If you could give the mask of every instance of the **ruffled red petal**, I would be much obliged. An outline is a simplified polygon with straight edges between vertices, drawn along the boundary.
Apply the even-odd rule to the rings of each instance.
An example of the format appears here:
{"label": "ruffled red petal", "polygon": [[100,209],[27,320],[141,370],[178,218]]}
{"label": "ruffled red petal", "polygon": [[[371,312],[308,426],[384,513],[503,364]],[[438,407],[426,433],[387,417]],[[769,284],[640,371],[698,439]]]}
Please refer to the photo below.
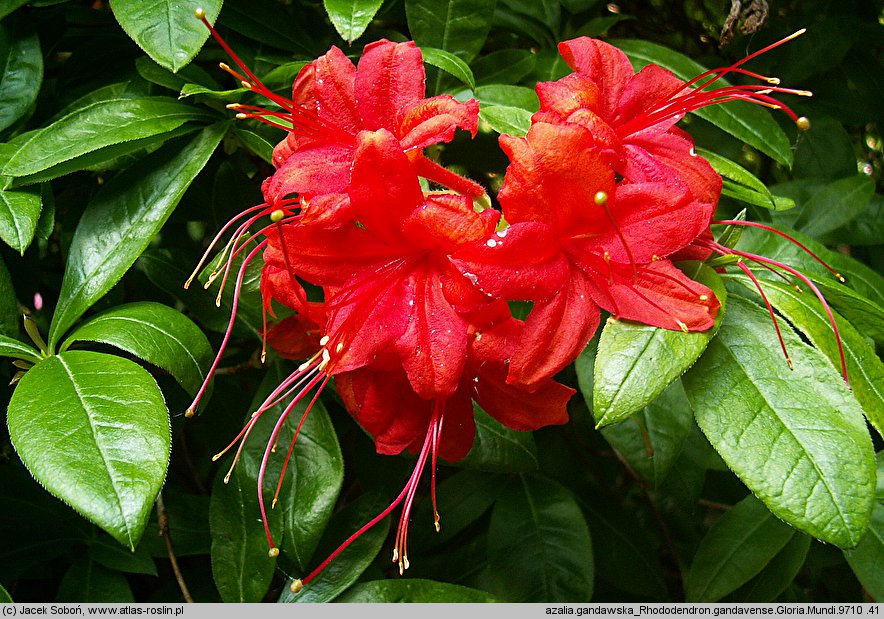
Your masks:
{"label": "ruffled red petal", "polygon": [[468,130],[474,138],[478,128],[478,103],[474,98],[462,103],[449,95],[440,95],[427,99],[421,99],[413,102],[396,111],[397,134],[405,150],[416,149],[440,143],[446,143],[451,141],[457,128]]}
{"label": "ruffled red petal", "polygon": [[395,134],[397,130],[397,112],[409,104],[424,98],[425,71],[421,52],[412,41],[401,43],[394,43],[387,40],[382,40],[367,45],[359,62],[355,79],[355,89],[359,114],[362,120],[362,128],[372,131],[380,129],[385,129]]}

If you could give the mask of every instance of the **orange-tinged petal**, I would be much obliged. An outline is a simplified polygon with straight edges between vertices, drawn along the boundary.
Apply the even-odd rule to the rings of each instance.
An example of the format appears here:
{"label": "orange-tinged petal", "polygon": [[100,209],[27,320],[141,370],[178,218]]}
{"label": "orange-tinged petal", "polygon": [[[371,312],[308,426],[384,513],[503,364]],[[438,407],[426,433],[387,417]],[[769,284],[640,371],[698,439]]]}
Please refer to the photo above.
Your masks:
{"label": "orange-tinged petal", "polygon": [[383,128],[396,134],[397,130],[396,118],[398,111],[413,102],[423,98],[425,91],[424,83],[425,73],[421,52],[412,41],[398,43],[382,40],[366,46],[359,62],[355,79],[355,91],[357,95],[357,105],[362,121],[362,128],[372,131]]}

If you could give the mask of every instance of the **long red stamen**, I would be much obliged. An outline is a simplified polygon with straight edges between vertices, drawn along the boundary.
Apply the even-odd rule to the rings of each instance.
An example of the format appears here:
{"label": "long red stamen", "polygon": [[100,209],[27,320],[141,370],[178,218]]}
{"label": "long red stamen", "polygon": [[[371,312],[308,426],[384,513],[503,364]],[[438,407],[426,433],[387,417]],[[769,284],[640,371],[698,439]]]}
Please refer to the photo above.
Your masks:
{"label": "long red stamen", "polygon": [[423,177],[430,181],[462,194],[472,199],[476,199],[486,194],[484,187],[477,183],[459,175],[430,160],[421,154],[415,159],[413,164],[418,175]]}
{"label": "long red stamen", "polygon": [[778,320],[771,304],[758,280],[752,272],[744,263],[740,261],[735,265],[739,268],[748,276],[755,286],[766,306],[774,326],[781,349],[791,370],[795,368],[787,349],[779,325]]}

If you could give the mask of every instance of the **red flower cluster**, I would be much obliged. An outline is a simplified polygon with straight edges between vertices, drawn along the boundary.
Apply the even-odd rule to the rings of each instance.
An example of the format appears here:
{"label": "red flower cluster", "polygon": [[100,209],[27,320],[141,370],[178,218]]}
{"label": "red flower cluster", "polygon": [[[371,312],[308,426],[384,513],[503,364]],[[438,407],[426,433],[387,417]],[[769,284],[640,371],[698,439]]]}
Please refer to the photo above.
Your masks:
{"label": "red flower cluster", "polygon": [[[553,381],[553,376],[577,357],[598,327],[601,308],[618,317],[668,329],[709,330],[720,306],[712,291],[684,275],[672,262],[672,257],[704,256],[719,249],[708,232],[722,179],[694,152],[692,139],[673,125],[688,111],[725,100],[741,99],[770,104],[769,92],[795,92],[775,87],[731,87],[707,92],[702,89],[741,64],[717,71],[697,90],[656,65],[635,74],[622,51],[586,37],[561,44],[560,50],[575,72],[559,81],[537,85],[541,106],[526,137],[501,136],[500,143],[511,161],[499,199],[507,225],[502,228],[498,211],[475,206],[485,195],[481,186],[449,171],[426,157],[424,147],[450,141],[458,128],[476,135],[479,104],[444,95],[425,99],[422,54],[413,44],[382,41],[368,45],[356,67],[336,47],[303,69],[295,81],[291,100],[270,92],[211,29],[243,73],[222,66],[249,88],[280,106],[281,112],[234,103],[239,117],[259,119],[289,132],[273,153],[276,172],[262,185],[266,202],[245,211],[221,262],[225,280],[235,257],[249,249],[238,275],[236,294],[248,263],[263,251],[262,291],[266,312],[275,317],[274,301],[294,312],[264,333],[282,355],[308,359],[269,395],[230,446],[242,446],[261,415],[280,402],[289,401],[268,441],[258,481],[259,500],[272,556],[279,554],[265,521],[263,474],[284,423],[298,402],[308,400],[307,412],[331,377],[348,411],[373,436],[379,453],[396,454],[407,448],[418,456],[414,471],[399,497],[294,588],[310,582],[352,539],[403,504],[393,557],[401,571],[407,568],[407,521],[422,472],[430,460],[434,505],[436,457],[457,461],[469,453],[475,434],[473,400],[501,423],[518,431],[567,422],[566,404],[574,390]],[[525,323],[512,317],[507,301],[533,301],[533,308]],[[322,301],[309,301],[302,281],[322,289]],[[271,222],[251,237],[245,231],[267,214]],[[445,189],[429,192],[427,180]]]}

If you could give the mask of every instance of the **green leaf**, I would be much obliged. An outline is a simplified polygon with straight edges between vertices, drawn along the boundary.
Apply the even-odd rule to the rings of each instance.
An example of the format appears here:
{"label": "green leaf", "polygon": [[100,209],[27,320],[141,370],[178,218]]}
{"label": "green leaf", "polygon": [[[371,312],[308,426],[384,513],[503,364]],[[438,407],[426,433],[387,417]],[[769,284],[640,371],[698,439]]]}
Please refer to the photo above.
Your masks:
{"label": "green leaf", "polygon": [[468,63],[476,56],[483,46],[491,26],[496,0],[406,0],[405,6],[409,29],[417,45],[422,48],[427,47],[438,48],[452,53]]}
{"label": "green leaf", "polygon": [[[319,603],[331,601],[353,584],[372,562],[378,554],[389,530],[389,518],[384,518],[350,544],[309,583],[297,594],[291,593],[288,581],[278,602],[284,603]],[[378,514],[387,506],[375,495],[364,495],[333,516],[318,550],[319,556],[325,557],[330,555],[349,535]]]}
{"label": "green leaf", "polygon": [[[14,249],[23,255],[32,241],[36,231],[42,208],[41,188],[30,188],[22,190],[8,190],[0,188],[0,238]],[[6,163],[15,151],[15,147],[4,143],[0,148],[0,165]]]}
{"label": "green leaf", "polygon": [[[884,365],[862,335],[850,324],[834,313],[845,357],[850,385],[854,395],[861,404],[869,422],[884,436]],[[766,295],[773,306],[818,349],[828,358],[834,368],[840,373],[842,368],[837,339],[822,305],[812,292],[803,288],[800,293],[793,287],[779,281],[770,281],[762,284]],[[733,276],[731,281],[736,281],[757,296],[757,292],[751,281],[745,276]]]}
{"label": "green leaf", "polygon": [[452,53],[444,50],[430,47],[421,47],[424,62],[429,65],[443,70],[456,78],[474,90],[476,89],[475,80],[472,72],[467,63]]}
{"label": "green leaf", "polygon": [[32,0],[6,0],[0,4],[0,19],[4,18],[8,15],[12,13],[17,9],[31,1]]}
{"label": "green leaf", "polygon": [[1,257],[0,259],[0,336],[6,336],[16,340],[19,336],[19,326],[21,318],[16,295],[10,275]]}
{"label": "green leaf", "polygon": [[247,148],[260,157],[267,163],[272,164],[273,160],[273,153],[274,145],[258,134],[249,130],[238,127],[234,129],[234,134],[244,143]]}
{"label": "green leaf", "polygon": [[139,97],[104,100],[96,102],[74,111],[36,133],[13,154],[3,169],[3,174],[16,177],[32,175],[48,170],[57,165],[110,146],[163,134],[178,128],[187,121],[206,117],[206,113],[199,108],[164,97]]}
{"label": "green leaf", "polygon": [[22,343],[17,340],[10,338],[6,336],[0,335],[0,356],[15,358],[30,361],[37,363],[44,359],[37,350],[30,346]]}
{"label": "green leaf", "polygon": [[0,603],[4,604],[9,603],[13,603],[13,599],[2,585],[0,585]]}
{"label": "green leaf", "polygon": [[72,564],[62,579],[55,601],[68,603],[83,602],[92,602],[115,603],[134,602],[134,597],[127,581],[123,574],[106,568],[87,557],[83,557]]}
{"label": "green leaf", "polygon": [[866,534],[854,549],[845,551],[845,555],[851,568],[866,590],[878,602],[884,601],[884,571],[880,568],[884,562],[884,505],[878,503],[874,510],[869,528]]}
{"label": "green leaf", "polygon": [[514,84],[530,73],[534,67],[537,61],[535,54],[530,51],[521,49],[504,49],[495,51],[476,59],[472,64],[472,68],[477,84],[487,85],[494,84]]}
{"label": "green leaf", "polygon": [[31,24],[21,15],[0,23],[0,83],[0,131],[6,129],[26,114],[36,100],[43,78],[43,61],[39,39]]}
{"label": "green leaf", "polygon": [[110,5],[115,17],[125,32],[154,60],[159,64],[174,72],[187,65],[195,56],[210,35],[209,30],[194,16],[194,10],[198,5],[204,9],[209,22],[214,22],[220,11],[223,0],[200,0],[200,4],[170,2],[166,0],[111,0]]}
{"label": "green leaf", "polygon": [[698,363],[682,379],[699,426],[728,465],[749,488],[778,517],[813,536],[842,547],[855,547],[868,525],[874,489],[874,454],[860,406],[823,354],[805,344],[785,325],[780,325],[795,368],[792,372],[783,358],[766,311],[738,297],[732,298],[722,328]]}
{"label": "green leaf", "polygon": [[593,550],[589,530],[580,508],[569,491],[554,481],[539,477],[520,475],[495,504],[492,514],[488,537],[488,554],[495,594],[509,602],[584,602],[591,599],[593,590]]}
{"label": "green leaf", "polygon": [[533,113],[539,109],[539,101],[536,92],[532,89],[520,86],[513,86],[497,84],[493,85],[481,86],[476,89],[476,97],[483,104],[487,106],[491,105],[515,107],[523,109]]}
{"label": "green leaf", "polygon": [[54,347],[64,333],[93,303],[107,292],[126,272],[170,215],[187,188],[206,163],[227,130],[227,123],[220,123],[206,128],[182,148],[180,143],[168,144],[108,182],[89,205],[80,220],[72,241],[58,302],[50,330],[50,346]]}
{"label": "green leaf", "polygon": [[796,532],[782,549],[754,578],[725,598],[726,602],[752,603],[773,602],[792,583],[805,561],[812,539],[808,536]]}
{"label": "green leaf", "polygon": [[191,320],[176,310],[162,304],[151,302],[138,302],[115,307],[91,319],[79,326],[61,346],[62,351],[67,350],[75,341],[96,341],[115,346],[169,372],[189,394],[194,395],[205,379],[205,374],[214,357],[211,347],[205,335]]}
{"label": "green leaf", "polygon": [[818,238],[850,222],[861,213],[875,193],[875,181],[869,177],[864,175],[856,175],[814,187],[807,199],[803,200],[796,199],[797,207],[785,213],[776,213],[773,218],[775,223],[792,227],[809,236]]}
{"label": "green leaf", "polygon": [[170,453],[170,431],[168,415],[163,397],[153,378],[134,362],[114,356],[84,351],[69,351],[38,363],[24,375],[13,393],[8,410],[8,423],[11,441],[30,472],[49,492],[67,503],[123,544],[134,549],[143,532],[154,501],[164,481]]}
{"label": "green leaf", "polygon": [[856,156],[854,152],[853,141],[844,127],[838,120],[814,114],[811,129],[801,134],[796,144],[793,173],[796,178],[816,178],[833,180],[856,174]]}
{"label": "green leaf", "polygon": [[[261,523],[257,492],[256,470],[257,464],[255,460],[256,450],[252,448],[252,462],[240,461],[226,484],[222,474],[217,475],[213,486],[209,512],[209,524],[212,538],[211,557],[212,571],[216,586],[223,602],[252,603],[261,601],[267,593],[277,566],[277,560],[268,556],[268,543]],[[281,511],[268,511],[271,529],[276,537],[281,534]]]}
{"label": "green leaf", "polygon": [[[699,116],[740,140],[766,154],[782,165],[790,167],[793,159],[792,149],[790,141],[780,126],[769,113],[758,106],[742,102],[731,102],[725,104],[706,107],[694,112]],[[627,54],[636,71],[650,64],[656,64],[671,71],[680,78],[687,81],[706,71],[706,68],[680,53],[649,41],[620,39],[611,42]],[[729,85],[725,79],[719,79],[716,86],[720,88]]]}
{"label": "green leaf", "polygon": [[483,131],[491,130],[501,134],[506,134],[521,137],[526,135],[531,125],[532,112],[516,107],[492,105],[481,105],[479,116]]}
{"label": "green leaf", "polygon": [[142,574],[157,576],[156,565],[150,555],[144,548],[144,544],[139,544],[135,551],[131,551],[118,545],[108,536],[102,534],[90,542],[89,549],[89,558],[112,570],[129,573]]}
{"label": "green leaf", "polygon": [[660,396],[631,418],[602,429],[603,436],[620,454],[638,474],[654,486],[658,486],[666,477],[679,455],[690,432],[692,417],[692,412],[680,381],[676,380],[667,387]]}
{"label": "green leaf", "polygon": [[829,283],[814,279],[815,283],[830,304],[865,336],[871,338],[879,345],[884,344],[884,308],[874,302],[846,287],[837,283]]}
{"label": "green leaf", "polygon": [[323,0],[324,7],[335,29],[347,43],[351,43],[362,35],[383,3],[383,0]]}
{"label": "green leaf", "polygon": [[707,160],[716,172],[723,177],[722,194],[738,199],[747,203],[774,210],[785,210],[794,207],[794,202],[787,198],[773,196],[768,188],[756,177],[743,167],[726,158],[704,149],[697,149],[697,153]]}
{"label": "green leaf", "polygon": [[531,432],[519,432],[506,427],[491,417],[480,408],[478,404],[473,403],[474,414],[476,425],[476,434],[473,446],[465,458],[456,464],[466,468],[491,472],[527,472],[537,470],[538,466],[537,449]]}
{"label": "green leaf", "polygon": [[493,596],[483,591],[453,584],[420,579],[402,579],[398,580],[388,580],[372,581],[356,584],[335,601],[350,603],[484,603],[498,601]]}
{"label": "green leaf", "polygon": [[721,517],[710,529],[700,543],[685,581],[686,602],[715,602],[735,590],[755,576],[773,559],[795,534],[794,530],[778,519],[755,497],[749,495]]}
{"label": "green leaf", "polygon": [[725,313],[726,293],[720,279],[713,269],[703,266],[696,277],[697,281],[711,288],[722,305],[715,327],[707,331],[686,333],[620,320],[610,320],[605,324],[600,337],[594,372],[593,413],[598,428],[619,422],[648,405],[671,383],[689,368],[706,349]]}

